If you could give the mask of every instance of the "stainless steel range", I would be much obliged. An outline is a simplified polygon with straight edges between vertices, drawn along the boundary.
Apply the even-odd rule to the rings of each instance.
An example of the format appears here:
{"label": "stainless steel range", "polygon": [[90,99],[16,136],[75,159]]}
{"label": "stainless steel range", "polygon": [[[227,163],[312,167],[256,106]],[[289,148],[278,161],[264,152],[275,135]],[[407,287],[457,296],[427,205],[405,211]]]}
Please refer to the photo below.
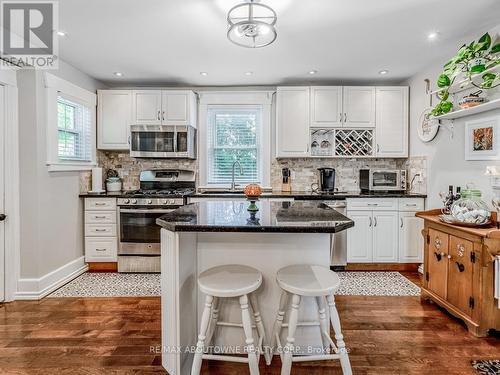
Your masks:
{"label": "stainless steel range", "polygon": [[150,170],[142,171],[140,175],[140,190],[126,192],[117,202],[119,207],[119,233],[118,272],[160,272],[160,228],[156,223],[157,218],[185,204],[187,196],[195,191],[195,172],[187,170],[162,170]]}

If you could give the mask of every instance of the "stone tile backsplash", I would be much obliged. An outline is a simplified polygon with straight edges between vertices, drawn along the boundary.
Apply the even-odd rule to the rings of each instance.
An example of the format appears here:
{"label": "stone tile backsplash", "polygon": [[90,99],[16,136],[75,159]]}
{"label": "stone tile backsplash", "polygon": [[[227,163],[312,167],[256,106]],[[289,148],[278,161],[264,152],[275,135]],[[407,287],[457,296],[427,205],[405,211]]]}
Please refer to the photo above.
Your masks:
{"label": "stone tile backsplash", "polygon": [[[407,159],[339,159],[323,158],[273,159],[271,167],[271,184],[274,191],[281,191],[281,168],[288,167],[292,172],[292,191],[310,191],[313,183],[318,182],[318,173],[317,168],[324,167],[331,167],[336,169],[336,185],[340,191],[359,191],[359,169],[368,168],[407,169],[409,184],[417,173],[422,176],[414,179],[411,192],[426,193],[427,163],[425,157],[411,157]],[[123,180],[123,190],[133,190],[139,188],[139,177],[140,171],[145,169],[174,168],[197,170],[198,166],[197,160],[177,159],[139,159],[130,157],[127,152],[98,151],[98,165],[104,169],[115,169]],[[80,179],[80,191],[85,192],[91,189],[91,177],[90,172],[83,172]]]}

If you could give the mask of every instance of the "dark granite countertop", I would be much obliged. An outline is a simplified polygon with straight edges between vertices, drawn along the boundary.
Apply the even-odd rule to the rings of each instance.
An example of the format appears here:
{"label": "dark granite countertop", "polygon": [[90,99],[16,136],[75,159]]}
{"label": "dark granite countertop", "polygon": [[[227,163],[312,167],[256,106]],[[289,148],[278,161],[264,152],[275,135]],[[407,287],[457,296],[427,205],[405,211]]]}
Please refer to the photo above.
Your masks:
{"label": "dark granite countertop", "polygon": [[324,204],[319,202],[309,201],[287,202],[280,202],[265,200],[261,200],[256,203],[260,210],[253,216],[247,211],[248,203],[240,201],[209,201],[190,204],[179,208],[157,219],[157,224],[170,231],[185,232],[267,232],[300,233],[336,233],[354,226],[354,222],[350,219]]}
{"label": "dark granite countertop", "polygon": [[[331,194],[307,192],[305,191],[294,191],[290,192],[265,192],[262,194],[261,199],[270,198],[293,198],[299,200],[344,200],[347,198],[426,198],[427,194],[418,194],[402,192],[372,192],[368,193],[360,192],[342,192]],[[188,197],[203,198],[245,198],[244,194],[241,192],[230,193],[210,192],[206,192],[202,193],[195,193],[187,196]],[[124,197],[131,197],[123,192],[106,192],[102,193],[82,193],[78,196],[84,198],[107,197],[113,197],[117,198]]]}

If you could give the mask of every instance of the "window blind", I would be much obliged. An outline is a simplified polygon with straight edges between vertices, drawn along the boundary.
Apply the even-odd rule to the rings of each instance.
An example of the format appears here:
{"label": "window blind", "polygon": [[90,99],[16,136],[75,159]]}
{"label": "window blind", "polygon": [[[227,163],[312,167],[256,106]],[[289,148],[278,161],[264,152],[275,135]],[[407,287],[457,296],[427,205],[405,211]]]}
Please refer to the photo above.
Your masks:
{"label": "window blind", "polygon": [[64,96],[58,94],[57,105],[58,139],[58,156],[60,160],[83,161],[92,161],[92,156],[91,138],[92,132],[92,111],[90,107]]}
{"label": "window blind", "polygon": [[208,144],[208,163],[207,184],[230,184],[232,179],[232,166],[235,161],[239,161],[242,166],[243,172],[240,176],[239,166],[235,167],[235,181],[240,184],[257,183],[261,182],[260,165],[261,165],[259,148],[262,111],[260,107],[232,107],[222,108],[218,106],[208,109],[208,122],[207,126]]}

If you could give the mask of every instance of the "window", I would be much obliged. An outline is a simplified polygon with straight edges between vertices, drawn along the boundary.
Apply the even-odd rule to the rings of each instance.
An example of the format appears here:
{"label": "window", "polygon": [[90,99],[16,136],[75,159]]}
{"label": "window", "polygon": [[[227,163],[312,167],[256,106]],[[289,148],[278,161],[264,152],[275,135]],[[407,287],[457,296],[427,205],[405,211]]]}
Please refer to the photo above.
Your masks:
{"label": "window", "polygon": [[207,173],[207,184],[229,184],[232,180],[233,163],[238,160],[241,164],[244,173],[240,174],[239,166],[235,165],[235,181],[240,184],[261,183],[261,165],[260,138],[262,123],[262,108],[258,106],[209,106],[207,116],[207,154],[208,158]]}
{"label": "window", "polygon": [[62,160],[68,160],[91,161],[91,155],[90,138],[92,121],[91,120],[91,109],[82,105],[65,98],[59,95],[57,99],[57,112],[58,134],[58,157]]}

